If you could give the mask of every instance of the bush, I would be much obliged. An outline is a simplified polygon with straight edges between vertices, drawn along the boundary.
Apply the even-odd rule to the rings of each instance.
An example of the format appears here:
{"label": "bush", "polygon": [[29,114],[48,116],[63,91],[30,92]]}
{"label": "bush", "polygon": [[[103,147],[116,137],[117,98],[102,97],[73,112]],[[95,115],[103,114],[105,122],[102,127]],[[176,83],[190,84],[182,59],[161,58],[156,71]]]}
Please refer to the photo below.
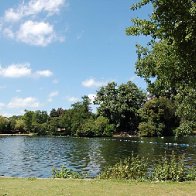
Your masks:
{"label": "bush", "polygon": [[161,160],[156,163],[153,164],[145,158],[140,158],[139,156],[126,158],[124,161],[121,161],[113,166],[108,168],[99,175],[99,178],[104,179],[124,179],[139,180],[166,181],[179,181],[177,182],[186,181],[191,181],[196,180],[196,167],[189,168],[185,167],[184,160],[184,156],[178,157],[174,155],[174,153],[173,152],[171,156],[165,156],[161,158]]}
{"label": "bush", "polygon": [[147,170],[147,163],[145,159],[143,158],[137,157],[132,157],[134,156],[127,158],[123,161],[119,161],[121,162],[114,165],[114,166],[107,169],[103,172],[101,173],[99,177],[102,179],[126,179],[139,180],[143,180],[146,178]]}
{"label": "bush", "polygon": [[191,167],[193,168],[189,168],[188,171],[186,178],[187,181],[196,181],[196,167]]}
{"label": "bush", "polygon": [[170,158],[165,155],[157,164],[155,164],[152,174],[152,180],[159,181],[185,181],[187,177],[186,169],[184,163],[184,156],[180,157],[176,157],[173,152]]}
{"label": "bush", "polygon": [[190,135],[193,131],[196,126],[194,125],[196,124],[190,121],[183,121],[185,122],[181,122],[179,127],[175,130],[175,135],[176,137]]}
{"label": "bush", "polygon": [[74,171],[69,169],[64,166],[63,165],[59,171],[57,168],[53,168],[52,171],[52,176],[55,178],[70,178],[79,179],[83,178],[82,175],[81,176],[78,172],[74,172]]}
{"label": "bush", "polygon": [[139,128],[138,126],[140,136],[145,136],[149,137],[154,136],[156,132],[156,128],[154,124],[151,122],[142,122],[139,124]]}

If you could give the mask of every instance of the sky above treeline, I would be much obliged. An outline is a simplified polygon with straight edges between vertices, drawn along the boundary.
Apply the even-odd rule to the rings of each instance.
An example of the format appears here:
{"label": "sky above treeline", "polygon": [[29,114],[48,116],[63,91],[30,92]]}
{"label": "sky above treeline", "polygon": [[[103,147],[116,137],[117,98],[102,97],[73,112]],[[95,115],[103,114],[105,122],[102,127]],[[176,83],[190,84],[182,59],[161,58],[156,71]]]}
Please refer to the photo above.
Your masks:
{"label": "sky above treeline", "polygon": [[144,81],[135,75],[135,70],[134,65],[137,58],[135,46],[137,43],[144,44],[148,41],[146,37],[130,37],[125,34],[125,29],[131,25],[130,18],[137,17],[146,18],[152,9],[148,6],[139,11],[134,12],[130,11],[130,6],[136,0],[48,0],[2,0],[0,3],[0,115],[6,116],[19,115],[23,114],[25,109],[32,110],[45,110],[49,112],[52,108],[57,108],[61,107],[67,109],[75,102],[81,100],[82,95],[88,95],[92,100],[98,89],[109,82],[114,81],[120,84],[131,80],[142,89],[146,88]]}

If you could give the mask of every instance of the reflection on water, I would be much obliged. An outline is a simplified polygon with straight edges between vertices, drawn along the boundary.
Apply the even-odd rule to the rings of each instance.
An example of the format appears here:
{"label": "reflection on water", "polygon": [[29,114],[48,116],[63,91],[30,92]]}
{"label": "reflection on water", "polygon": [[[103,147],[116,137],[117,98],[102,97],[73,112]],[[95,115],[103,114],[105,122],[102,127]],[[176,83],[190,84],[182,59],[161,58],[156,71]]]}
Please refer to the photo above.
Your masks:
{"label": "reflection on water", "polygon": [[51,173],[52,167],[60,167],[63,165],[76,171],[88,173],[91,176],[95,176],[106,166],[114,164],[125,157],[129,156],[133,153],[142,156],[147,157],[152,161],[156,160],[166,153],[171,154],[173,150],[177,154],[185,154],[186,164],[189,165],[196,165],[196,137],[188,137],[175,140],[175,138],[127,138],[129,139],[121,138],[85,138],[51,137],[34,137],[18,136],[12,137],[0,136],[0,176],[41,177],[50,177]]}

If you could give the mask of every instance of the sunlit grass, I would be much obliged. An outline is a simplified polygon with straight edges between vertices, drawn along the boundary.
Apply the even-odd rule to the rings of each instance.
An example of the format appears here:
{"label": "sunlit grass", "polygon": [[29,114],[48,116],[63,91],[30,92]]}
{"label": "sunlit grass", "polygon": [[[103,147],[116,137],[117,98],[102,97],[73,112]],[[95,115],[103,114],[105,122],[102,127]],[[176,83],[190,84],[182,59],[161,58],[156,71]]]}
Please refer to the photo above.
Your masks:
{"label": "sunlit grass", "polygon": [[0,195],[26,195],[24,196],[33,195],[49,196],[52,195],[77,195],[81,196],[94,195],[92,196],[101,195],[151,195],[149,196],[158,195],[196,195],[196,182],[185,182],[181,183],[173,182],[158,182],[160,183],[152,182],[143,182],[116,180],[91,180],[85,179],[81,180],[77,179],[39,179],[31,178],[27,179],[17,178],[0,178]]}

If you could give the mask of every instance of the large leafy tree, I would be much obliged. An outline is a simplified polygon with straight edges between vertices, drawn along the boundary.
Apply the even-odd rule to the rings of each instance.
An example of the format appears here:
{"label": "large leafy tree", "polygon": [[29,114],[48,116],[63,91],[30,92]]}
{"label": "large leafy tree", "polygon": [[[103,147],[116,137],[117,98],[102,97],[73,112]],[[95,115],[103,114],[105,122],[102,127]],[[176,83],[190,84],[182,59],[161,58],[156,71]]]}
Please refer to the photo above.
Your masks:
{"label": "large leafy tree", "polygon": [[118,86],[115,82],[110,83],[104,87],[101,88],[97,93],[97,95],[95,99],[95,103],[99,105],[98,110],[98,114],[99,116],[103,116],[108,118],[110,122],[109,123],[113,124],[116,126],[116,130],[119,131],[134,133],[136,131],[138,124],[139,120],[137,112],[138,110],[142,105],[144,103],[145,97],[144,93],[133,83],[130,81],[125,84],[122,84]]}
{"label": "large leafy tree", "polygon": [[0,116],[0,133],[6,133],[8,131],[9,121],[6,117]]}
{"label": "large leafy tree", "polygon": [[166,136],[173,135],[174,130],[178,124],[178,120],[175,115],[175,106],[172,102],[172,101],[164,97],[155,98],[157,97],[154,98],[149,100],[144,104],[144,106],[139,110],[139,114],[141,118],[141,121],[139,125],[139,134],[142,136]]}
{"label": "large leafy tree", "polygon": [[196,60],[196,3],[192,0],[182,0],[178,2],[175,0],[141,0],[140,2],[133,5],[131,9],[136,10],[149,3],[151,3],[153,7],[153,11],[148,20],[136,18],[132,19],[133,25],[125,30],[128,35],[142,35],[151,36],[151,40],[148,45],[144,47],[140,45],[137,45],[138,60],[136,64],[136,71],[138,75],[144,78],[148,84],[148,90],[154,95],[158,97],[161,96],[165,96],[175,101],[177,108],[176,113],[181,119],[181,126],[180,130],[181,134],[189,134],[195,127],[194,123],[196,114],[196,104],[194,101],[194,97],[196,97],[196,70],[195,66]]}

